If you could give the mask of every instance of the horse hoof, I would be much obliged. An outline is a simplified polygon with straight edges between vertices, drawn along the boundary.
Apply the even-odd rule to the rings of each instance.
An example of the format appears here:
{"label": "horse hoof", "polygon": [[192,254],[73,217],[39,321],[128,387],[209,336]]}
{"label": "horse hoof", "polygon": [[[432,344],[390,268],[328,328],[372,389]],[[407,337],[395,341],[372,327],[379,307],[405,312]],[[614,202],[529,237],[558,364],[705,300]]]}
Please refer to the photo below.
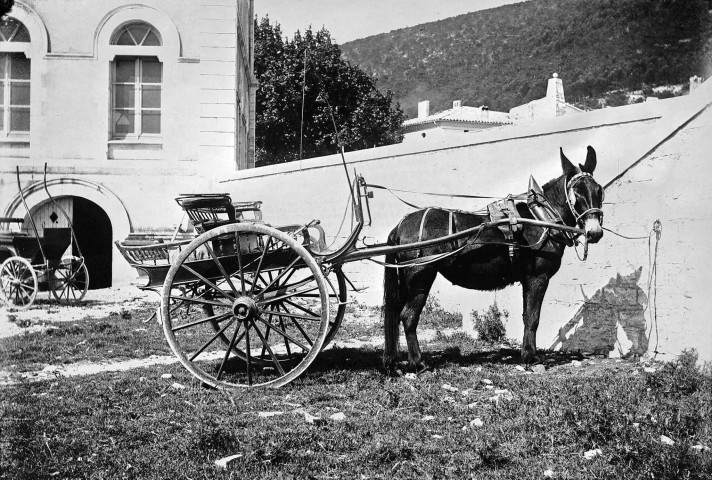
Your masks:
{"label": "horse hoof", "polygon": [[428,365],[423,363],[416,365],[416,375],[420,375],[425,373],[432,372],[432,368]]}
{"label": "horse hoof", "polygon": [[531,352],[523,352],[521,356],[522,362],[523,363],[527,365],[530,365],[535,364],[540,362],[539,358],[535,353]]}

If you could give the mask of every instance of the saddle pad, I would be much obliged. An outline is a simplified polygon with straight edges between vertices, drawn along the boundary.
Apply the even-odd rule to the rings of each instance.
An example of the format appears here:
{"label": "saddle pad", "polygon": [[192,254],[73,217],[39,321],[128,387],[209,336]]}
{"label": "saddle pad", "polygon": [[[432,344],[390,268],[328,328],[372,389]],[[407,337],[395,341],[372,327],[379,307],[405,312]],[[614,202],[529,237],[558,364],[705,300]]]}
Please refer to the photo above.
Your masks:
{"label": "saddle pad", "polygon": [[[487,210],[491,221],[507,220],[512,217],[519,218],[520,216],[516,208],[516,201],[508,198],[497,200],[487,205]],[[517,228],[506,224],[496,227],[505,234],[505,237],[511,240],[513,232],[513,228]]]}

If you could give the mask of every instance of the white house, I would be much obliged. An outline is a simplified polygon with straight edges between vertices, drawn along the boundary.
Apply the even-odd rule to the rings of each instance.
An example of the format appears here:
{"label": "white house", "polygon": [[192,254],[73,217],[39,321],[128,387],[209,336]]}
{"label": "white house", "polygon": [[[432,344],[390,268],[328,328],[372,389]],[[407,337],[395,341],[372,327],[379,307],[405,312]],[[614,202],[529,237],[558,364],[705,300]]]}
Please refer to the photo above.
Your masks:
{"label": "white house", "polygon": [[[111,243],[139,233],[171,231],[181,221],[181,211],[172,199],[182,192],[214,191],[214,179],[254,165],[254,105],[256,82],[253,72],[253,0],[74,0],[66,3],[53,0],[17,0],[0,28],[0,217],[26,218],[23,229],[29,229],[27,213],[17,190],[16,167],[19,171],[29,209],[42,235],[44,229],[63,226],[63,215],[56,215],[42,187],[43,166],[47,163],[49,190],[71,214],[89,269],[93,288],[105,287],[134,275]],[[0,250],[0,261],[10,253]]]}
{"label": "white house", "polygon": [[419,141],[423,139],[430,141],[443,135],[448,135],[473,132],[485,129],[508,125],[512,123],[507,113],[503,112],[492,111],[486,106],[475,107],[463,106],[460,100],[453,101],[453,108],[430,115],[430,104],[427,100],[418,103],[418,118],[406,120],[403,124],[404,142]]}
{"label": "white house", "polygon": [[467,137],[469,134],[492,128],[534,122],[584,111],[566,102],[564,92],[563,82],[555,72],[548,81],[546,96],[513,108],[508,112],[491,111],[487,106],[474,107],[470,106],[464,106],[460,100],[454,101],[451,109],[431,114],[429,101],[421,101],[418,105],[418,114],[417,118],[406,120],[403,124],[404,142],[410,143],[414,142],[419,143],[438,141],[443,138]]}

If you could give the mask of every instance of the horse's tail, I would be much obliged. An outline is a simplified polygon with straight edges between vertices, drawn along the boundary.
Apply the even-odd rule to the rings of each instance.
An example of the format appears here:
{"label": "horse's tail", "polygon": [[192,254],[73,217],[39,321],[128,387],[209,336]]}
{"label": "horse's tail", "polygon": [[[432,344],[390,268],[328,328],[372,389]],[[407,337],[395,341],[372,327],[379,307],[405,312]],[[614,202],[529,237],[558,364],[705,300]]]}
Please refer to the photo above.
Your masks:
{"label": "horse's tail", "polygon": [[[388,369],[393,368],[398,355],[399,337],[399,323],[400,313],[403,306],[402,301],[400,275],[399,269],[388,266],[397,264],[397,253],[388,253],[385,257],[386,268],[385,266],[383,289],[384,287],[383,309],[385,341],[384,354],[384,366]],[[388,245],[394,245],[397,243],[395,239],[396,232],[395,228],[389,235],[387,242]]]}

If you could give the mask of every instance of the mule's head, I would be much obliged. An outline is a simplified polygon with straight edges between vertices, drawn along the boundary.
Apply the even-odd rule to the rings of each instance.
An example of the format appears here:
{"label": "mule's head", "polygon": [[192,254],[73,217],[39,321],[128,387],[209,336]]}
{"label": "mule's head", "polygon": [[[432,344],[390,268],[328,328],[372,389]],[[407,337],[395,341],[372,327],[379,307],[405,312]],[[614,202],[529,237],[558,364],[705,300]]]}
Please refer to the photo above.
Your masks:
{"label": "mule's head", "polygon": [[560,152],[562,166],[565,176],[566,194],[568,206],[575,220],[577,226],[583,229],[589,243],[597,243],[603,236],[602,224],[603,220],[602,204],[604,197],[604,190],[594,179],[592,175],[596,166],[596,153],[592,146],[587,146],[588,153],[584,164],[577,167],[565,156],[562,148]]}

